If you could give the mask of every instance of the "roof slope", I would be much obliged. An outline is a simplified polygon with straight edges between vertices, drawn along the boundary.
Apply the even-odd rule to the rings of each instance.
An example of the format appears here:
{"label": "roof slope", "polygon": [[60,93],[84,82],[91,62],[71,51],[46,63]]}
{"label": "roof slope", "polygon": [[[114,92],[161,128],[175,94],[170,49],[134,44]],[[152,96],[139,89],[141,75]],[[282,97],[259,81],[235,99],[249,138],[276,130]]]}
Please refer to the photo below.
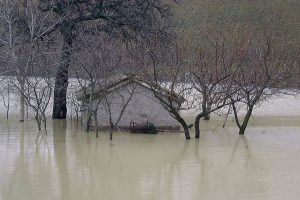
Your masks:
{"label": "roof slope", "polygon": [[[172,97],[176,102],[180,104],[184,102],[185,100],[183,97],[167,89],[160,86],[155,83],[134,75],[129,75],[119,74],[99,82],[96,87],[95,92],[93,92],[94,96],[94,98],[96,98],[114,91],[124,86],[132,83],[136,83],[148,89],[152,92],[155,92],[168,98]],[[90,88],[86,88],[81,90],[76,93],[77,100],[81,101],[90,97],[91,93],[91,89]]]}

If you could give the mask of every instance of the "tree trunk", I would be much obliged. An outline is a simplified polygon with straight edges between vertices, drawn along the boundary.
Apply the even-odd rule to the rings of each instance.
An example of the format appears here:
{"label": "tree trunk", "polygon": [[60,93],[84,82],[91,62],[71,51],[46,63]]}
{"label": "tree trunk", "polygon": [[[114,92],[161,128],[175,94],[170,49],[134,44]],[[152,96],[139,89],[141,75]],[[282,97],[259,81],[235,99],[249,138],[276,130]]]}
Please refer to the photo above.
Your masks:
{"label": "tree trunk", "polygon": [[99,128],[98,121],[97,112],[95,113],[93,113],[93,115],[95,123],[96,136],[98,139],[99,135]]}
{"label": "tree trunk", "polygon": [[25,91],[25,80],[23,80],[23,77],[20,81],[19,79],[20,89],[19,93],[20,99],[20,107],[19,120],[20,122],[24,122],[25,112],[25,99],[24,95]]}
{"label": "tree trunk", "polygon": [[229,115],[230,113],[231,105],[229,105],[228,111],[225,117],[224,124],[223,122],[223,127],[224,129]]}
{"label": "tree trunk", "polygon": [[204,120],[210,120],[210,112],[209,112],[211,109],[211,105],[212,107],[211,103],[207,103],[205,110]]}
{"label": "tree trunk", "polygon": [[249,110],[248,110],[246,115],[240,128],[239,133],[240,135],[244,135],[246,129],[249,121],[252,114],[253,108],[253,106],[249,106]]}
{"label": "tree trunk", "polygon": [[91,131],[90,130],[90,126],[91,122],[92,114],[91,115],[89,110],[86,116],[83,117],[86,117],[86,120],[83,121],[84,130],[87,132]]}
{"label": "tree trunk", "polygon": [[7,106],[6,119],[10,118],[9,117],[10,103],[10,85],[8,82],[7,88],[8,86],[7,93],[7,97],[8,95],[7,100]]}
{"label": "tree trunk", "polygon": [[[47,119],[45,113],[42,113],[42,120],[44,124],[44,129],[46,132],[47,128]],[[46,133],[47,135],[47,132]]]}
{"label": "tree trunk", "polygon": [[77,124],[79,120],[79,114],[77,109],[76,111],[76,120]]}
{"label": "tree trunk", "polygon": [[202,112],[204,116],[204,120],[209,120],[210,117],[209,117],[207,105],[207,95],[206,88],[203,92],[202,108]]}
{"label": "tree trunk", "polygon": [[207,114],[207,112],[204,118],[204,120],[210,120],[210,114]]}
{"label": "tree trunk", "polygon": [[200,114],[196,116],[195,122],[194,127],[195,125],[195,138],[198,138],[196,139],[200,138],[200,120],[202,116],[203,118],[203,115],[206,116],[205,114],[202,115]]}
{"label": "tree trunk", "polygon": [[186,139],[189,140],[190,138],[189,129],[184,119],[179,115],[177,111],[172,111],[172,113],[176,119],[182,126],[183,127]]}
{"label": "tree trunk", "polygon": [[190,136],[188,126],[183,126],[184,131],[186,139],[189,140],[190,140]]}
{"label": "tree trunk", "polygon": [[110,140],[112,140],[113,133],[113,129],[114,127],[113,123],[110,123]]}
{"label": "tree trunk", "polygon": [[[67,107],[66,103],[67,103],[66,99],[68,84],[68,74],[70,63],[71,55],[71,51],[73,40],[71,34],[71,32],[65,31],[62,33],[63,37],[63,46],[62,51],[61,64],[58,69],[56,75],[54,91],[54,96],[53,113],[52,118],[55,119],[66,119],[67,113]],[[67,28],[68,31],[71,28]]]}
{"label": "tree trunk", "polygon": [[40,117],[38,113],[37,112],[35,118],[38,126],[38,130],[41,131],[41,123],[42,119]]}

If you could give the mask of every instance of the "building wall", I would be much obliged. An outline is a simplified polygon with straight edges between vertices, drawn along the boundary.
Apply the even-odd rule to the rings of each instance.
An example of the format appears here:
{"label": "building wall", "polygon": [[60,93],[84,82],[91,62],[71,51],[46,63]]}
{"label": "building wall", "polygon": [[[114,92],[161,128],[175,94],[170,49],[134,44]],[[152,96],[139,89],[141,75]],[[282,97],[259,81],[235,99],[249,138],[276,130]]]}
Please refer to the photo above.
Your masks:
{"label": "building wall", "polygon": [[[120,127],[129,127],[131,121],[141,124],[147,122],[152,123],[157,127],[166,127],[179,126],[178,122],[173,118],[169,114],[155,97],[153,93],[147,88],[135,83],[131,83],[130,85],[124,86],[113,92],[108,95],[108,99],[110,103],[111,110],[113,122],[116,122],[120,114],[124,104],[122,101],[125,102],[129,99],[130,95],[128,91],[132,91],[135,87],[135,92],[126,108],[118,125]],[[98,126],[103,127],[109,126],[109,115],[107,105],[103,99],[99,104],[98,111]],[[86,122],[86,113],[83,113],[83,121]],[[93,101],[94,107],[97,105],[97,99]]]}

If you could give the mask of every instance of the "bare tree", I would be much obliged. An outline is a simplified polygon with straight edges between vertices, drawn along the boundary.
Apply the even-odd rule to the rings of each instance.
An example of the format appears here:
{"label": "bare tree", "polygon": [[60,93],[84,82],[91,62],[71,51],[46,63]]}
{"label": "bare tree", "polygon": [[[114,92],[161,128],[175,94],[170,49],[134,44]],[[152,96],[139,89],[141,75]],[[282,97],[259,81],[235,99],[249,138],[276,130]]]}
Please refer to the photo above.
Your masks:
{"label": "bare tree", "polygon": [[198,112],[195,119],[195,137],[200,138],[200,119],[204,117],[205,121],[210,119],[210,113],[220,111],[220,109],[230,105],[230,97],[236,92],[232,86],[232,79],[242,63],[245,55],[245,47],[249,42],[249,38],[242,36],[247,30],[244,30],[238,33],[230,33],[223,31],[211,30],[206,33],[199,36],[199,40],[201,40],[201,44],[194,48],[188,47],[190,49],[188,58],[187,68],[190,74],[190,78],[189,80],[196,94],[192,100],[194,104],[193,109]]}
{"label": "bare tree", "polygon": [[[108,76],[104,78],[100,78],[96,79],[90,74],[90,80],[82,80],[78,79],[81,90],[80,91],[83,97],[82,102],[83,102],[82,109],[86,114],[85,118],[88,118],[84,123],[85,130],[88,131],[92,121],[95,123],[96,133],[97,138],[99,134],[99,123],[98,115],[102,115],[102,119],[104,118],[108,118],[110,134],[110,139],[112,141],[113,131],[118,125],[125,111],[135,92],[136,85],[134,84],[131,85],[127,84],[123,87],[119,88],[114,88],[123,81],[123,78],[128,79],[127,81],[130,82],[132,78],[130,77],[123,77],[122,75],[114,74],[112,76]],[[99,110],[100,106],[103,109]],[[89,84],[83,84],[87,82]],[[100,72],[103,74],[103,71]]]}
{"label": "bare tree", "polygon": [[[25,84],[26,88],[22,88],[18,83],[14,83],[15,88],[20,92],[25,100],[26,104],[34,111],[35,115],[35,119],[37,123],[39,131],[42,127],[46,130],[47,126],[46,125],[47,119],[46,112],[52,96],[53,94],[53,90],[54,82],[52,70],[52,63],[50,58],[47,58],[47,52],[40,51],[38,50],[34,50],[35,54],[31,57],[30,68],[24,79]],[[42,47],[40,45],[39,48],[41,51]]]}
{"label": "bare tree", "polygon": [[50,100],[52,96],[53,92],[54,81],[52,77],[47,76],[41,77],[34,77],[30,77],[25,79],[26,85],[29,89],[29,93],[24,93],[23,95],[26,101],[26,104],[34,111],[35,115],[35,119],[37,123],[39,131],[40,129],[41,131],[43,125],[45,131],[47,128],[47,118],[46,113]]}
{"label": "bare tree", "polygon": [[[23,37],[19,37],[22,33],[20,25],[20,20],[21,16],[18,12],[19,7],[17,1],[2,1],[1,4],[0,14],[1,24],[1,55],[3,63],[7,63],[11,68],[7,67],[7,75],[11,75],[11,74],[15,73],[20,86],[24,87],[23,74],[24,68],[20,66],[20,62],[23,51],[22,52],[24,41]],[[24,121],[24,99],[20,93],[20,121]]]}
{"label": "bare tree", "polygon": [[68,102],[69,107],[70,105],[71,113],[70,111],[69,115],[72,121],[73,119],[77,122],[79,121],[80,103],[77,99],[76,97],[76,93],[78,90],[78,82],[75,80],[71,80],[70,83],[71,86],[69,87],[67,97],[69,101]]}
{"label": "bare tree", "polygon": [[12,87],[11,80],[7,80],[7,77],[1,77],[0,81],[1,83],[0,95],[1,95],[4,107],[6,108],[6,119],[10,118],[9,117],[10,105],[11,99]]}
{"label": "bare tree", "polygon": [[[104,100],[102,103],[104,106],[108,114],[110,127],[110,140],[112,140],[113,132],[114,128],[117,127],[127,107],[135,93],[136,87],[136,83],[135,83],[119,88],[108,93],[103,96]],[[128,77],[130,82],[131,81],[130,79],[134,77]],[[117,113],[115,109],[113,108],[117,108]],[[94,119],[97,120],[97,119],[98,118]],[[117,116],[115,117],[112,116]]]}
{"label": "bare tree", "polygon": [[180,123],[184,130],[186,139],[190,139],[189,128],[190,127],[180,113],[180,111],[189,109],[190,104],[183,104],[190,93],[192,87],[187,84],[186,73],[187,52],[183,49],[179,48],[177,44],[162,43],[164,42],[158,37],[154,37],[151,43],[139,45],[139,44],[133,47],[130,53],[131,62],[138,68],[137,73],[147,82],[156,98],[158,99],[161,104],[170,114],[170,115]]}
{"label": "bare tree", "polygon": [[53,0],[55,1],[40,0],[40,9],[45,12],[51,11],[53,14],[53,18],[59,18],[61,19],[60,23],[56,24],[53,29],[48,31],[47,35],[52,33],[58,31],[62,37],[62,47],[61,64],[58,69],[56,75],[56,79],[54,95],[53,118],[66,118],[67,109],[66,104],[66,93],[68,85],[68,75],[72,52],[72,48],[77,35],[76,31],[80,26],[84,26],[88,28],[92,31],[96,30],[100,30],[107,33],[112,38],[117,38],[134,39],[137,35],[145,39],[154,32],[156,32],[157,28],[164,24],[165,19],[171,20],[171,10],[168,4],[161,0],[132,0],[128,1],[118,0],[114,1],[106,0],[95,1],[85,0]]}
{"label": "bare tree", "polygon": [[[1,56],[3,64],[5,64],[7,70],[6,75],[11,75],[17,78],[20,100],[20,121],[24,121],[25,107],[25,102],[24,95],[26,86],[25,81],[29,72],[33,58],[36,52],[38,43],[40,43],[41,37],[53,27],[53,24],[49,24],[47,21],[49,17],[48,13],[40,13],[34,0],[27,0],[26,3],[21,3],[16,0],[7,0],[1,1],[0,16],[0,40]],[[57,21],[53,21],[54,25]]]}
{"label": "bare tree", "polygon": [[[126,70],[126,67],[122,61],[124,57],[122,56],[125,50],[120,41],[111,39],[111,38],[103,36],[99,37],[102,33],[85,34],[85,31],[82,35],[78,36],[79,40],[78,41],[80,47],[74,54],[75,75],[80,86],[80,92],[83,97],[83,104],[82,108],[86,116],[83,117],[87,119],[84,123],[85,130],[89,132],[89,127],[92,121],[95,123],[97,138],[99,133],[98,115],[100,115],[103,110],[99,111],[99,107],[104,108],[105,112],[103,114],[110,119],[108,119],[110,126],[110,139],[112,139],[113,130],[118,124],[122,117],[124,112],[134,93],[135,86],[126,88],[122,92],[117,89],[113,90],[115,84],[119,82],[118,78],[124,78],[120,74]],[[103,49],[100,52],[99,49]]]}
{"label": "bare tree", "polygon": [[[254,35],[251,42],[247,48],[246,60],[242,66],[239,69],[234,79],[234,87],[238,87],[238,93],[232,98],[232,106],[236,123],[239,128],[239,134],[244,134],[250,118],[256,105],[277,95],[290,93],[290,89],[288,84],[290,79],[296,74],[296,60],[292,51],[284,42],[279,42],[278,38],[273,33],[269,33],[265,31],[259,33]],[[245,108],[246,112],[245,116],[240,120],[239,112],[238,106],[242,106]],[[235,98],[239,98],[238,102],[234,101]]]}

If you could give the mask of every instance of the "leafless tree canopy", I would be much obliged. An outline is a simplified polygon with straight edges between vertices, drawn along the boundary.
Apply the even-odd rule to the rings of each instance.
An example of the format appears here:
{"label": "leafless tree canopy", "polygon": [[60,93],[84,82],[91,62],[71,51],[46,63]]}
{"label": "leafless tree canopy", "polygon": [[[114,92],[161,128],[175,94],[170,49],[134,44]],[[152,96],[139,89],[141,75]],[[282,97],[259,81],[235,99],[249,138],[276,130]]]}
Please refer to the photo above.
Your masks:
{"label": "leafless tree canopy", "polygon": [[[200,119],[209,119],[212,112],[221,114],[220,109],[228,109],[228,114],[232,111],[242,135],[245,131],[250,117],[255,106],[271,97],[282,94],[293,94],[299,85],[299,47],[292,46],[280,21],[273,23],[270,13],[259,13],[268,21],[276,25],[276,31],[266,23],[256,27],[250,22],[229,30],[220,25],[215,27],[213,23],[203,29],[195,31],[193,38],[187,39],[176,31],[175,24],[176,20],[170,2],[162,0],[99,0],[22,0],[5,0],[0,2],[0,75],[14,77],[14,81],[1,91],[5,107],[9,110],[9,93],[16,90],[20,98],[20,120],[24,120],[24,110],[27,105],[34,110],[39,127],[42,121],[46,121],[45,112],[53,93],[53,118],[65,118],[67,114],[67,92],[70,77],[75,78],[78,88],[88,93],[100,88],[105,92],[108,77],[123,73],[140,77],[152,87],[152,91],[163,106],[183,127],[186,138],[190,138],[189,132],[192,125],[188,125],[180,111],[192,109],[196,114],[194,125],[197,139],[200,135]],[[110,100],[104,95],[101,100],[105,100],[107,109],[111,110]],[[87,107],[93,117],[98,110]],[[72,105],[77,106],[76,111],[78,115],[78,105],[72,96]],[[158,88],[167,95],[163,97],[157,92]],[[241,118],[240,110],[244,110],[246,114]],[[113,128],[118,122],[111,122]],[[124,100],[124,110],[127,104]],[[14,89],[9,89],[12,84]]]}
{"label": "leafless tree canopy", "polygon": [[65,118],[67,113],[66,104],[66,92],[68,85],[68,75],[72,51],[72,49],[79,27],[85,27],[86,32],[91,33],[102,31],[107,33],[111,38],[136,39],[149,40],[154,33],[156,34],[159,32],[161,36],[167,38],[168,31],[166,31],[171,24],[172,14],[169,4],[161,0],[132,0],[128,1],[118,0],[114,1],[104,0],[99,1],[79,0],[63,0],[47,1],[41,0],[39,3],[41,11],[53,13],[53,18],[61,20],[55,26],[44,35],[48,35],[57,30],[59,31],[62,37],[63,43],[61,59],[61,64],[56,74],[56,79],[54,97],[53,118]]}

